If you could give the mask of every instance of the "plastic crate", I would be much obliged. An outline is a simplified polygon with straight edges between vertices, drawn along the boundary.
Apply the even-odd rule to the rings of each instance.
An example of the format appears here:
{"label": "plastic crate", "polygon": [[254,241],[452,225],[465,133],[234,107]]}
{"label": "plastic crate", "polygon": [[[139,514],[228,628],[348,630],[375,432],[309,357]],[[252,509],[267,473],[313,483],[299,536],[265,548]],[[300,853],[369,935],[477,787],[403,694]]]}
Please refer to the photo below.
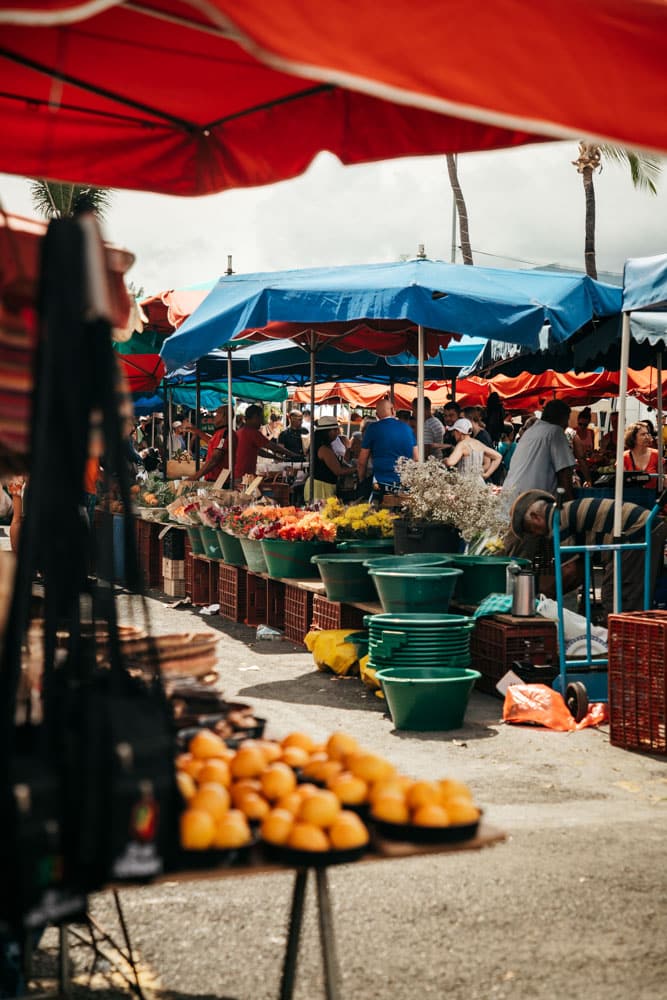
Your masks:
{"label": "plastic crate", "polygon": [[139,564],[146,584],[150,588],[159,588],[162,584],[162,571],[159,533],[163,526],[140,519],[136,519],[136,528],[137,550]]}
{"label": "plastic crate", "polygon": [[[480,618],[470,636],[471,666],[483,675],[475,684],[478,689],[486,693],[497,695],[496,684],[512,666],[514,662],[526,659],[538,664],[551,663],[555,665],[558,661],[557,628],[556,623],[542,618],[528,619],[519,619],[504,615]],[[554,676],[558,672],[554,666]]]}
{"label": "plastic crate", "polygon": [[312,623],[313,627],[321,630],[347,628],[358,629],[362,627],[364,614],[362,610],[351,605],[332,601],[316,593],[313,597],[313,612]]}
{"label": "plastic crate", "polygon": [[285,582],[273,579],[268,579],[266,595],[267,617],[266,624],[273,628],[283,630],[285,622]]}
{"label": "plastic crate", "polygon": [[245,620],[246,624],[251,625],[267,624],[267,579],[260,575],[248,572],[246,582],[246,615]]}
{"label": "plastic crate", "polygon": [[216,560],[211,560],[209,563],[209,604],[219,603],[219,571],[220,561]]}
{"label": "plastic crate", "polygon": [[189,593],[193,605],[200,606],[211,604],[210,593],[210,564],[209,560],[199,557],[191,556],[192,570],[192,575]]}
{"label": "plastic crate", "polygon": [[172,528],[166,534],[162,540],[162,553],[164,558],[179,561],[183,560],[185,556],[185,541],[187,537],[186,532],[181,529]]}
{"label": "plastic crate", "polygon": [[245,568],[233,566],[220,562],[218,569],[219,574],[218,593],[218,602],[220,606],[219,614],[230,621],[241,622],[246,618],[247,598],[247,573]]}
{"label": "plastic crate", "polygon": [[610,741],[615,746],[667,755],[667,611],[643,611],[608,616],[608,674],[610,729]]}
{"label": "plastic crate", "polygon": [[284,633],[286,638],[295,643],[303,644],[303,640],[310,628],[313,612],[313,593],[291,584],[286,584],[284,599]]}
{"label": "plastic crate", "polygon": [[191,551],[186,550],[185,561],[184,559],[185,573],[186,594],[190,595],[192,594],[193,572],[193,566],[194,558]]}

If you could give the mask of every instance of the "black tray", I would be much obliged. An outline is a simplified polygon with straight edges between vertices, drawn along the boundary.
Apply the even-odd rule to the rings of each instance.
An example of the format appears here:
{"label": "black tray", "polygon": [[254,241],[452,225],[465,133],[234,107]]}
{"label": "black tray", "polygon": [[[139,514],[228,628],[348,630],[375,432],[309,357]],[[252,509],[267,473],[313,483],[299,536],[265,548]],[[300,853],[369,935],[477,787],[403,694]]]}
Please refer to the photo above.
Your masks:
{"label": "black tray", "polygon": [[177,868],[185,870],[192,869],[225,868],[246,863],[249,859],[250,853],[259,842],[259,837],[254,831],[251,841],[247,844],[237,848],[224,849],[190,850],[180,849],[178,857]]}
{"label": "black tray", "polygon": [[351,863],[360,859],[368,849],[368,844],[355,848],[344,850],[333,850],[326,852],[309,851],[294,849],[286,846],[274,845],[262,840],[261,847],[266,859],[294,867],[311,867],[320,868],[335,865]]}
{"label": "black tray", "polygon": [[455,824],[443,827],[431,827],[392,823],[370,817],[371,826],[376,829],[379,834],[388,839],[406,842],[432,844],[461,842],[473,838],[477,833],[481,817],[480,811],[480,818],[472,823],[462,824]]}

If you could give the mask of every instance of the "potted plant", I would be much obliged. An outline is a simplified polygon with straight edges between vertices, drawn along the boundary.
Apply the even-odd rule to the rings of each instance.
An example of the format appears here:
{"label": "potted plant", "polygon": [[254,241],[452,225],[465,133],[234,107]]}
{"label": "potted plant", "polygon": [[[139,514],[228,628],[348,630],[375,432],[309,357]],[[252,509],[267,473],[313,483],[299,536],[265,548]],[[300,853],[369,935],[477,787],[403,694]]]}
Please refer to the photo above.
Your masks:
{"label": "potted plant", "polygon": [[436,459],[430,458],[422,464],[408,459],[400,459],[397,466],[402,487],[405,492],[401,508],[401,515],[394,523],[395,552],[399,554],[422,551],[441,552],[460,552],[467,543],[471,543],[482,534],[497,535],[504,533],[508,525],[507,506],[499,492],[476,477],[462,475],[448,468]]}

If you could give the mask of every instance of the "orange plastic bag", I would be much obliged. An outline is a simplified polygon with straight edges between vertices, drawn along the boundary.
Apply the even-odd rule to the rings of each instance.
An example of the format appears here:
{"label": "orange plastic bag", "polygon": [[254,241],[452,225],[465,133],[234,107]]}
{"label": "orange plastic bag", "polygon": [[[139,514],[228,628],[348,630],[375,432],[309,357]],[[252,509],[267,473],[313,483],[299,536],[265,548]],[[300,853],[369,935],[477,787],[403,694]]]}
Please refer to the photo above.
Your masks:
{"label": "orange plastic bag", "polygon": [[520,724],[525,723],[539,725],[556,731],[569,732],[599,725],[608,720],[607,704],[595,703],[590,705],[586,717],[577,724],[572,716],[561,694],[546,685],[540,684],[516,684],[508,687],[503,707],[503,721]]}

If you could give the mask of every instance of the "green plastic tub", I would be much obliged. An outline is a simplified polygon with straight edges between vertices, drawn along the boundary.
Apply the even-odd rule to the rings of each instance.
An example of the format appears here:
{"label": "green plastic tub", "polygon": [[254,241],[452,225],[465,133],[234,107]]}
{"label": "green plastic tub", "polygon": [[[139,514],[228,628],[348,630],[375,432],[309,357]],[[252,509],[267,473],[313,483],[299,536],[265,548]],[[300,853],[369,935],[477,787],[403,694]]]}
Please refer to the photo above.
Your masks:
{"label": "green plastic tub", "polygon": [[242,567],[246,567],[246,560],[240,540],[238,537],[225,530],[218,530],[217,535],[225,564]]}
{"label": "green plastic tub", "polygon": [[368,558],[374,555],[380,556],[385,553],[390,554],[394,554],[394,542],[392,537],[385,539],[350,539],[338,543],[337,548],[339,552],[362,553],[366,553]]}
{"label": "green plastic tub", "polygon": [[408,567],[397,569],[389,569],[382,567],[372,567],[367,571],[374,582],[384,613],[421,612],[446,612],[459,577],[462,576],[462,570],[445,565],[439,566],[434,565],[426,566],[413,565]]}
{"label": "green plastic tub", "polygon": [[262,547],[261,541],[240,536],[239,539],[246,562],[248,570],[255,573],[267,573],[268,571]]}
{"label": "green plastic tub", "polygon": [[375,586],[364,563],[366,557],[364,553],[333,552],[313,556],[311,562],[316,565],[325,587],[326,595],[329,600],[340,602],[365,602],[376,601],[377,597]]}
{"label": "green plastic tub", "polygon": [[506,556],[495,556],[453,555],[452,560],[452,565],[463,570],[463,575],[457,584],[456,595],[456,602],[466,605],[478,605],[491,593],[506,593],[506,569],[509,563],[513,562],[523,566],[530,566],[530,561],[525,559],[518,559]]}
{"label": "green plastic tub", "polygon": [[190,542],[191,550],[193,555],[204,555],[205,553],[199,526],[191,526],[186,529]]}
{"label": "green plastic tub", "polygon": [[395,728],[401,730],[430,731],[445,731],[461,728],[472,689],[475,683],[481,676],[479,672],[471,669],[454,667],[433,668],[405,667],[391,667],[377,671],[377,678],[381,685]]}
{"label": "green plastic tub", "polygon": [[319,569],[311,562],[312,556],[335,552],[335,548],[333,543],[315,541],[290,541],[279,539],[264,539],[261,543],[268,573],[272,577],[279,579],[300,579],[317,578]]}
{"label": "green plastic tub", "polygon": [[378,556],[366,557],[365,565],[369,569],[402,569],[417,566],[445,566],[451,564],[452,555],[437,553],[415,553],[413,554]]}
{"label": "green plastic tub", "polygon": [[209,558],[215,560],[222,560],[222,552],[216,530],[202,525],[199,529],[203,547],[203,554]]}

